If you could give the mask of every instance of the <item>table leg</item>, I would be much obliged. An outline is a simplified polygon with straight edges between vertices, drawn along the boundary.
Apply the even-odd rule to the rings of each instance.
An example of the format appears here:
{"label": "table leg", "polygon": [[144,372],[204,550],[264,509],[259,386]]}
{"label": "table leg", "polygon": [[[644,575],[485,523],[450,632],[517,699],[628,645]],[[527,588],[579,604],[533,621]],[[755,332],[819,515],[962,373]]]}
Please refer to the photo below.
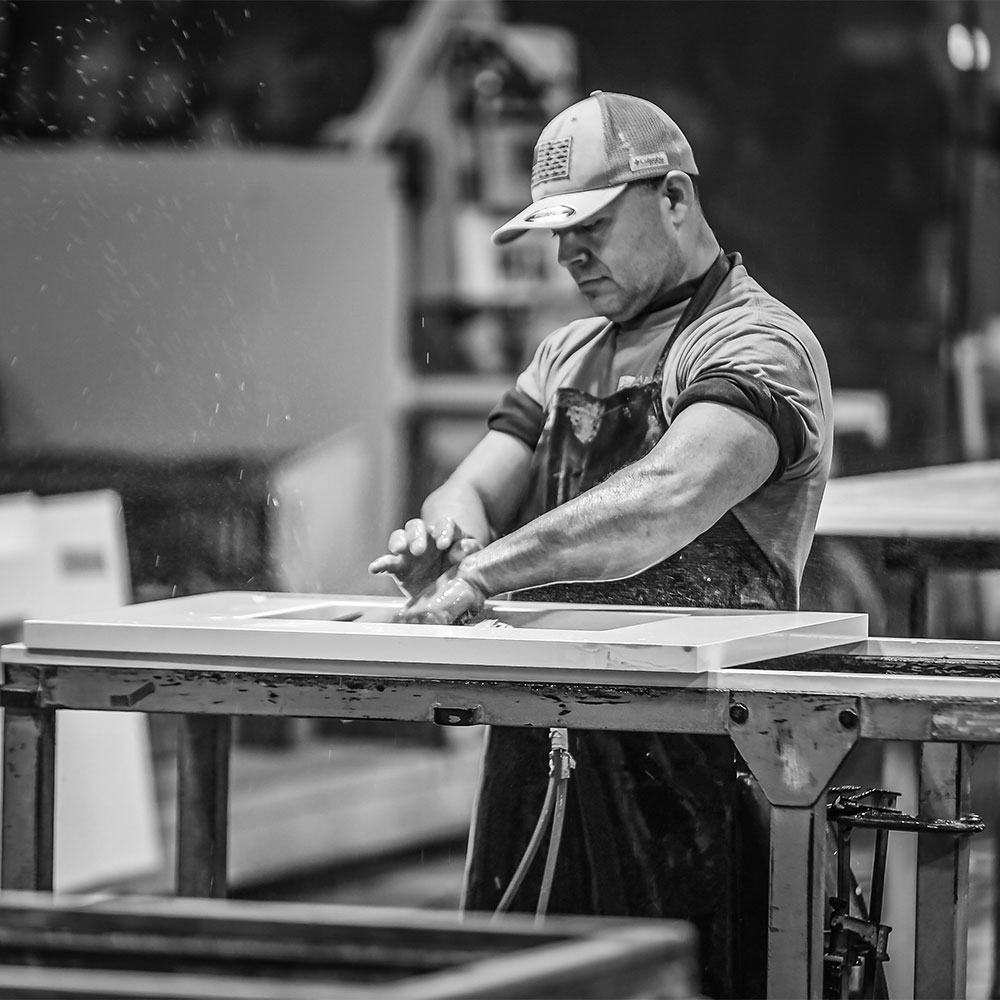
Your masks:
{"label": "table leg", "polygon": [[[921,834],[918,838],[914,988],[914,999],[947,997],[964,998],[966,991],[967,929],[967,907],[969,884],[969,836],[954,837],[937,834]],[[968,745],[951,743],[924,743],[920,755],[920,818],[925,819],[954,819],[968,811],[971,797],[971,749]]]}
{"label": "table leg", "polygon": [[758,782],[771,807],[770,831],[767,996],[771,998],[820,998],[823,991],[824,921],[827,895],[825,883],[826,845],[826,790],[831,779],[858,737],[861,721],[856,698],[813,696],[790,698],[775,692],[733,692],[730,696],[728,734]]}
{"label": "table leg", "polygon": [[53,886],[55,752],[55,710],[21,709],[8,706],[4,709],[3,728],[3,769],[2,840],[0,844],[0,887],[5,889],[51,891]]}
{"label": "table leg", "polygon": [[1000,825],[991,831],[993,852],[993,870],[992,874],[993,894],[992,914],[993,918],[993,976],[991,989],[989,994],[990,1000],[1000,1000],[1000,860]]}
{"label": "table leg", "polygon": [[224,897],[227,893],[228,801],[231,719],[227,716],[213,715],[179,716],[178,735],[178,769],[176,891],[180,896]]}
{"label": "table leg", "polygon": [[[883,968],[890,997],[913,997],[914,968],[917,952],[914,935],[915,929],[917,850],[917,836],[896,831],[889,836],[886,866],[886,891],[882,922],[892,928],[887,945],[891,959]],[[887,740],[883,745],[882,787],[900,793],[896,807],[914,815],[919,814],[919,765],[920,743]]]}
{"label": "table leg", "polygon": [[769,933],[768,938],[767,993],[769,1000],[781,998],[820,998],[823,994],[823,928],[826,898],[824,879],[826,851],[826,801],[822,799],[809,808],[771,807]]}

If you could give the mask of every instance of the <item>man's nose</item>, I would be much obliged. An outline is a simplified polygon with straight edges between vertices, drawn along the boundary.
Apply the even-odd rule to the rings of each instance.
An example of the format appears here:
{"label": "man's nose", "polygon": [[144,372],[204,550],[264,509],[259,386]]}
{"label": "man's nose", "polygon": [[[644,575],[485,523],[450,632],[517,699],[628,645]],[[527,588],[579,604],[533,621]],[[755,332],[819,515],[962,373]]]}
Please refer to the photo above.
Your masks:
{"label": "man's nose", "polygon": [[571,229],[557,232],[558,244],[557,262],[566,269],[575,263],[585,263],[587,258],[587,251],[578,234]]}

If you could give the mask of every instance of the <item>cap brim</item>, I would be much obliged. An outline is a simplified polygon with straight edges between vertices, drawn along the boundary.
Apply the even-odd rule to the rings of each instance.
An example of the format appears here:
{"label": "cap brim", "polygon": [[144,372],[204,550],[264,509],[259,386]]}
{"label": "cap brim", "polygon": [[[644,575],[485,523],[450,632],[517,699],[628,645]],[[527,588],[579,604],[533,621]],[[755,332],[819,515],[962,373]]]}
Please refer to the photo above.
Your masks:
{"label": "cap brim", "polygon": [[577,225],[607,205],[625,190],[626,183],[610,187],[548,196],[533,203],[494,232],[491,238],[493,245],[498,246],[508,243],[530,230],[543,230],[556,231]]}

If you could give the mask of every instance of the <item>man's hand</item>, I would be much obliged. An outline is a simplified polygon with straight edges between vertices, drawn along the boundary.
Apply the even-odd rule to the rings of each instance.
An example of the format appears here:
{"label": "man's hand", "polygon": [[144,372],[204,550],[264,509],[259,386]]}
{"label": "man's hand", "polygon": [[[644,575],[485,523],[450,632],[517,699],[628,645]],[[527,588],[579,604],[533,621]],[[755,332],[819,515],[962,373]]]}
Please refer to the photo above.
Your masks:
{"label": "man's hand", "polygon": [[406,597],[414,599],[449,570],[454,569],[468,554],[481,548],[480,542],[463,532],[451,517],[446,518],[429,526],[420,518],[410,519],[403,527],[392,532],[389,537],[386,554],[374,560],[368,568],[371,574],[389,573]]}
{"label": "man's hand", "polygon": [[468,579],[458,576],[457,565],[447,572],[409,602],[397,615],[397,622],[444,625],[457,623],[475,616],[482,610],[488,595],[478,586]]}

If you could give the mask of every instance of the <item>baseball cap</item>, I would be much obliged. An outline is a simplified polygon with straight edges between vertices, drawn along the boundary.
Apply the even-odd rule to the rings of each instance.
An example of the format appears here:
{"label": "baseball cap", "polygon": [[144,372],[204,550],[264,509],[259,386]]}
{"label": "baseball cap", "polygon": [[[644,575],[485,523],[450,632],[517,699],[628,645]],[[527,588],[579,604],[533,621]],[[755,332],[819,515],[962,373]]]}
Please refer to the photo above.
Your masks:
{"label": "baseball cap", "polygon": [[492,244],[500,246],[533,229],[557,230],[575,226],[614,200],[631,181],[663,175],[676,168],[694,176],[698,173],[691,147],[676,123],[657,106],[639,97],[595,91],[587,98],[567,108],[545,126],[535,146],[531,180],[532,203],[492,234]]}

